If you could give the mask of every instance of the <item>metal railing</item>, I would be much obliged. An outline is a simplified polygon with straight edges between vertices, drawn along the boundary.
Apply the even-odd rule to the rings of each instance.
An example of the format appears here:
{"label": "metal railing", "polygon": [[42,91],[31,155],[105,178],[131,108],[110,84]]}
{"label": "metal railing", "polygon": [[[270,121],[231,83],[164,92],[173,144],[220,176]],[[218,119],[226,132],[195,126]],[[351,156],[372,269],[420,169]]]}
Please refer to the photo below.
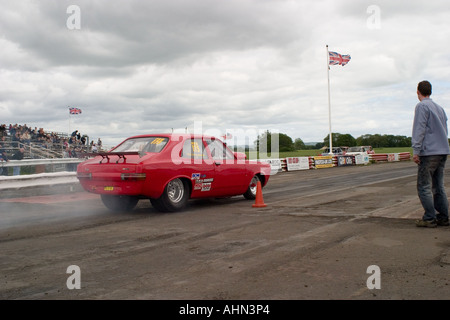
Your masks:
{"label": "metal railing", "polygon": [[29,166],[47,165],[66,164],[78,164],[86,160],[87,159],[77,158],[60,158],[56,159],[28,159],[18,160],[0,161],[0,168],[3,167],[8,167]]}
{"label": "metal railing", "polygon": [[66,172],[72,172],[76,171],[78,164],[86,159],[74,158],[56,158],[54,159],[30,159],[16,160],[0,161],[0,176],[28,176],[43,173]]}

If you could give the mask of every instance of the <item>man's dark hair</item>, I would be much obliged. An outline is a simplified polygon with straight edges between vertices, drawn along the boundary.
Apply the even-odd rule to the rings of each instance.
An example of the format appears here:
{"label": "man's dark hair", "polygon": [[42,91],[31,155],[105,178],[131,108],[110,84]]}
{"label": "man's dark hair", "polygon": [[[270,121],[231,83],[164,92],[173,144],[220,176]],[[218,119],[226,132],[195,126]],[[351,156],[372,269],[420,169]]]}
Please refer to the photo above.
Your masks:
{"label": "man's dark hair", "polygon": [[429,96],[431,95],[432,91],[432,86],[430,82],[425,80],[420,82],[419,83],[417,89],[424,97]]}

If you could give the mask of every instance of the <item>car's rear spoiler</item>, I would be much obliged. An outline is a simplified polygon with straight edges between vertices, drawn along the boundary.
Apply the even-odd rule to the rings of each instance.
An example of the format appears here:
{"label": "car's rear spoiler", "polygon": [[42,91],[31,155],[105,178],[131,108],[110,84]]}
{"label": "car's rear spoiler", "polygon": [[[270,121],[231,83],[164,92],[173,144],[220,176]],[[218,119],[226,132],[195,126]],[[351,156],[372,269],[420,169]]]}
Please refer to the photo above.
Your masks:
{"label": "car's rear spoiler", "polygon": [[110,161],[110,156],[118,156],[118,160],[115,162],[118,163],[120,159],[123,159],[124,164],[126,161],[126,157],[124,156],[133,155],[138,155],[141,157],[145,155],[145,152],[130,151],[128,152],[108,152],[88,153],[81,153],[79,154],[83,157],[92,157],[101,156],[103,160],[100,160],[100,163],[102,163],[104,159],[107,159],[107,163],[111,162]]}

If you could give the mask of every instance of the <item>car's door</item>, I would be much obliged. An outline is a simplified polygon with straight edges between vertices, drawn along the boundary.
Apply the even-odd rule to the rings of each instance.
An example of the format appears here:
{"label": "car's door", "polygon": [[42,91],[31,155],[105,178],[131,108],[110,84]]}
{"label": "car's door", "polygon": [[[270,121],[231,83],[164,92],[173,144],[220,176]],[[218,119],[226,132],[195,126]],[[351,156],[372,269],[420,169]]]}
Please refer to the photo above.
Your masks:
{"label": "car's door", "polygon": [[240,194],[245,192],[252,177],[249,177],[249,173],[247,171],[247,165],[245,160],[236,160],[232,151],[220,140],[212,138],[205,139],[209,154],[212,158],[215,171],[214,183],[214,187],[220,190],[221,195],[227,196],[228,195],[233,195]]}
{"label": "car's door", "polygon": [[181,153],[181,158],[184,159],[183,164],[183,170],[186,175],[190,177],[192,184],[192,189],[191,198],[216,196],[217,191],[214,185],[215,175],[215,166],[206,151],[205,144],[202,138],[189,138],[184,141]]}

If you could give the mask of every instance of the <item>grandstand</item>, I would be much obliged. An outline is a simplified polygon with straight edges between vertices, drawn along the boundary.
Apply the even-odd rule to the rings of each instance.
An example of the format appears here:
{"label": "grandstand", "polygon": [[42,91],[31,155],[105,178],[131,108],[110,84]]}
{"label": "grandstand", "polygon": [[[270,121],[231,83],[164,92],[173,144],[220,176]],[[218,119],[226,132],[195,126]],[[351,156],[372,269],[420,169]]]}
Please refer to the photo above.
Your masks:
{"label": "grandstand", "polygon": [[84,152],[90,152],[95,143],[89,141],[88,135],[82,135],[76,131],[69,136],[68,134],[59,132],[50,132],[46,131],[42,128],[31,128],[26,125],[8,125],[2,124],[0,127],[0,148],[6,155],[9,159],[20,147],[25,149],[24,159],[40,159],[63,158],[71,158],[78,157],[77,154]]}

